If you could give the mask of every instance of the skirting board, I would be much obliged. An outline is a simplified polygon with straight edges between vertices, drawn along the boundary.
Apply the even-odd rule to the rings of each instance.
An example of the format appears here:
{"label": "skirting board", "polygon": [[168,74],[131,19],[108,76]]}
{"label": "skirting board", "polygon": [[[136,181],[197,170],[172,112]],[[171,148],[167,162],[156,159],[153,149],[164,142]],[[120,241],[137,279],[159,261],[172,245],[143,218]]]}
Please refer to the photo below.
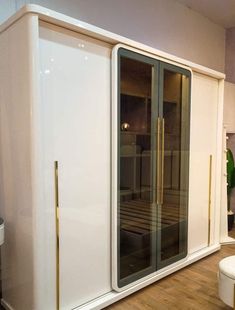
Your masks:
{"label": "skirting board", "polygon": [[132,287],[124,291],[118,293],[118,292],[113,291],[98,298],[90,302],[78,307],[77,307],[72,310],[99,310],[111,304],[116,302],[125,297],[163,278],[174,272],[187,266],[217,251],[222,247],[218,244],[203,249],[194,253],[190,255],[180,263],[176,264],[169,268],[164,268],[164,271],[163,271]]}
{"label": "skirting board", "polygon": [[1,299],[1,305],[5,308],[3,309],[10,310],[16,310],[14,309],[5,301],[3,300],[5,299]]}
{"label": "skirting board", "polygon": [[227,236],[220,241],[221,245],[226,244],[235,244],[235,239],[228,236]]}

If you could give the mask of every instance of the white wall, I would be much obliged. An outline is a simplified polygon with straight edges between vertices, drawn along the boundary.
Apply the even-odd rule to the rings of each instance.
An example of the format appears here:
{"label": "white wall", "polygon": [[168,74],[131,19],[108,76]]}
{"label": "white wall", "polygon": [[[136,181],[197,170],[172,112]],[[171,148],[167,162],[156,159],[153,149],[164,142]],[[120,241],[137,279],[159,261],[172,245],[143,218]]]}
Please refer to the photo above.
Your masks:
{"label": "white wall", "polygon": [[11,0],[0,0],[0,21],[1,23],[16,11],[16,5],[15,1]]}
{"label": "white wall", "polygon": [[130,38],[175,55],[209,67],[220,71],[224,71],[225,47],[225,30],[221,27],[213,23],[206,18],[173,0],[98,0],[13,0],[0,0],[1,7],[0,16],[1,21],[14,10],[14,6],[19,7],[24,2],[36,3],[90,23]]}
{"label": "white wall", "polygon": [[235,52],[235,27],[231,28],[226,30],[226,48],[225,61],[225,65],[226,81],[230,82],[231,83],[235,83],[235,56],[234,58]]}

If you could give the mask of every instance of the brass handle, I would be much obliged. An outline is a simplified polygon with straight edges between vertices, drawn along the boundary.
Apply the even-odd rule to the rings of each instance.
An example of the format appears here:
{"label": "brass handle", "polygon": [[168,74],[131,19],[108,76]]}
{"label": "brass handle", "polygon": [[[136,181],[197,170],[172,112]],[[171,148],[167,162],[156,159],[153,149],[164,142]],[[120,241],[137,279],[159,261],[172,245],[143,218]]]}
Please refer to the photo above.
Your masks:
{"label": "brass handle", "polygon": [[235,283],[234,285],[234,294],[233,298],[234,296],[233,301],[233,309],[235,310]]}
{"label": "brass handle", "polygon": [[209,186],[208,203],[208,246],[210,245],[211,239],[210,241],[211,237],[211,195],[212,179],[212,155],[210,155],[209,160]]}
{"label": "brass handle", "polygon": [[165,121],[163,117],[162,122],[162,127],[161,134],[162,132],[161,143],[161,200],[160,202],[162,206],[163,203],[164,187],[164,149],[165,145],[164,144],[165,128]]}
{"label": "brass handle", "polygon": [[157,179],[156,182],[156,202],[159,206],[160,202],[160,122],[161,124],[159,116],[157,119],[157,124],[156,128],[157,132],[157,136],[156,147],[157,145],[156,152],[157,161],[156,170]]}
{"label": "brass handle", "polygon": [[54,172],[55,192],[55,218],[56,238],[56,310],[59,310],[60,306],[59,302],[60,298],[60,280],[59,282],[60,274],[60,270],[59,266],[60,262],[59,251],[59,191],[58,184],[59,186],[58,179],[58,161],[55,161],[54,164]]}
{"label": "brass handle", "polygon": [[157,162],[156,168],[157,170],[157,179],[156,184],[157,182],[156,189],[156,201],[158,205],[162,205],[163,204],[164,186],[164,144],[165,126],[164,119],[157,118],[157,154],[156,152]]}

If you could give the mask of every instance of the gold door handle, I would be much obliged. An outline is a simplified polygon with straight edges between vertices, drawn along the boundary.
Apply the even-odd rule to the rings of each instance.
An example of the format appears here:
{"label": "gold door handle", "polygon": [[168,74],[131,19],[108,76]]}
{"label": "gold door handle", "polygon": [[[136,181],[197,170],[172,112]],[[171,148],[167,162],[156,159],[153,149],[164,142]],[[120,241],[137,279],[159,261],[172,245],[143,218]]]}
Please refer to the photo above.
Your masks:
{"label": "gold door handle", "polygon": [[160,168],[160,124],[161,122],[159,116],[157,119],[156,130],[157,130],[156,141],[156,156],[157,160],[156,169],[156,202],[159,206],[160,202]]}
{"label": "gold door handle", "polygon": [[156,191],[156,201],[158,205],[162,205],[163,204],[164,186],[164,142],[165,128],[165,124],[164,119],[157,118],[157,155],[156,153],[157,161],[156,169],[157,171],[157,179],[156,184],[157,182]]}
{"label": "gold door handle", "polygon": [[160,202],[162,206],[163,203],[164,191],[164,149],[165,145],[164,144],[165,140],[164,142],[165,130],[165,121],[163,117],[161,124],[162,122],[161,137],[161,198]]}
{"label": "gold door handle", "polygon": [[59,192],[58,173],[58,161],[55,161],[54,164],[54,173],[55,193],[55,218],[56,238],[56,310],[59,310],[60,306],[60,279],[59,281],[60,275],[60,266],[59,245]]}
{"label": "gold door handle", "polygon": [[210,241],[211,237],[211,195],[212,179],[212,155],[210,155],[209,160],[209,186],[208,203],[208,246],[210,245],[211,239]]}
{"label": "gold door handle", "polygon": [[235,310],[235,283],[234,285],[234,293],[233,298],[234,296],[233,301],[233,309]]}

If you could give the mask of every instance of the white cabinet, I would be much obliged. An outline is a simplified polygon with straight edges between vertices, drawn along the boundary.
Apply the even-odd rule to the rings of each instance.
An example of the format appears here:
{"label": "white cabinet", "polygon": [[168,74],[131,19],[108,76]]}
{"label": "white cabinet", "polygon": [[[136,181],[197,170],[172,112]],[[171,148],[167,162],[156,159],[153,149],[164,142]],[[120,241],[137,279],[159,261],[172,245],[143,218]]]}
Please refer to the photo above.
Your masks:
{"label": "white cabinet", "polygon": [[[221,165],[221,150],[218,150],[220,131],[222,134],[221,99],[221,87],[224,75],[177,58],[79,21],[40,7],[32,5],[23,9],[14,17],[0,28],[0,175],[0,214],[6,222],[6,241],[1,250],[3,275],[3,304],[12,310],[100,309],[177,270],[219,249],[218,235],[219,231],[218,221],[220,194],[219,190]],[[152,58],[155,67],[160,60],[168,68],[177,66],[180,71],[190,70],[192,73],[189,188],[188,247],[185,243],[185,257],[138,280],[119,292],[113,291],[112,282],[115,271],[111,263],[113,255],[117,249],[112,242],[115,228],[111,229],[111,218],[117,189],[113,172],[117,167],[117,146],[113,137],[117,134],[111,130],[117,125],[115,98],[111,95],[117,93],[117,84],[110,73],[117,68],[115,46],[121,43],[126,49],[135,49],[146,59]],[[166,169],[166,180],[162,186],[176,188],[179,178],[176,172],[172,178]],[[210,217],[208,212],[209,194],[209,160],[212,154],[211,177],[211,198]],[[172,157],[172,165],[179,171],[179,155],[177,150]],[[146,170],[150,167],[143,161],[143,183],[148,186]],[[190,133],[181,125],[183,138]],[[172,205],[177,197],[171,190]],[[187,178],[182,178],[182,185],[187,184]],[[166,149],[165,158],[169,161],[169,153]],[[182,161],[189,157],[182,153]],[[138,149],[133,145],[132,153]],[[158,83],[156,74],[153,80]],[[145,159],[150,155],[145,153]]]}

